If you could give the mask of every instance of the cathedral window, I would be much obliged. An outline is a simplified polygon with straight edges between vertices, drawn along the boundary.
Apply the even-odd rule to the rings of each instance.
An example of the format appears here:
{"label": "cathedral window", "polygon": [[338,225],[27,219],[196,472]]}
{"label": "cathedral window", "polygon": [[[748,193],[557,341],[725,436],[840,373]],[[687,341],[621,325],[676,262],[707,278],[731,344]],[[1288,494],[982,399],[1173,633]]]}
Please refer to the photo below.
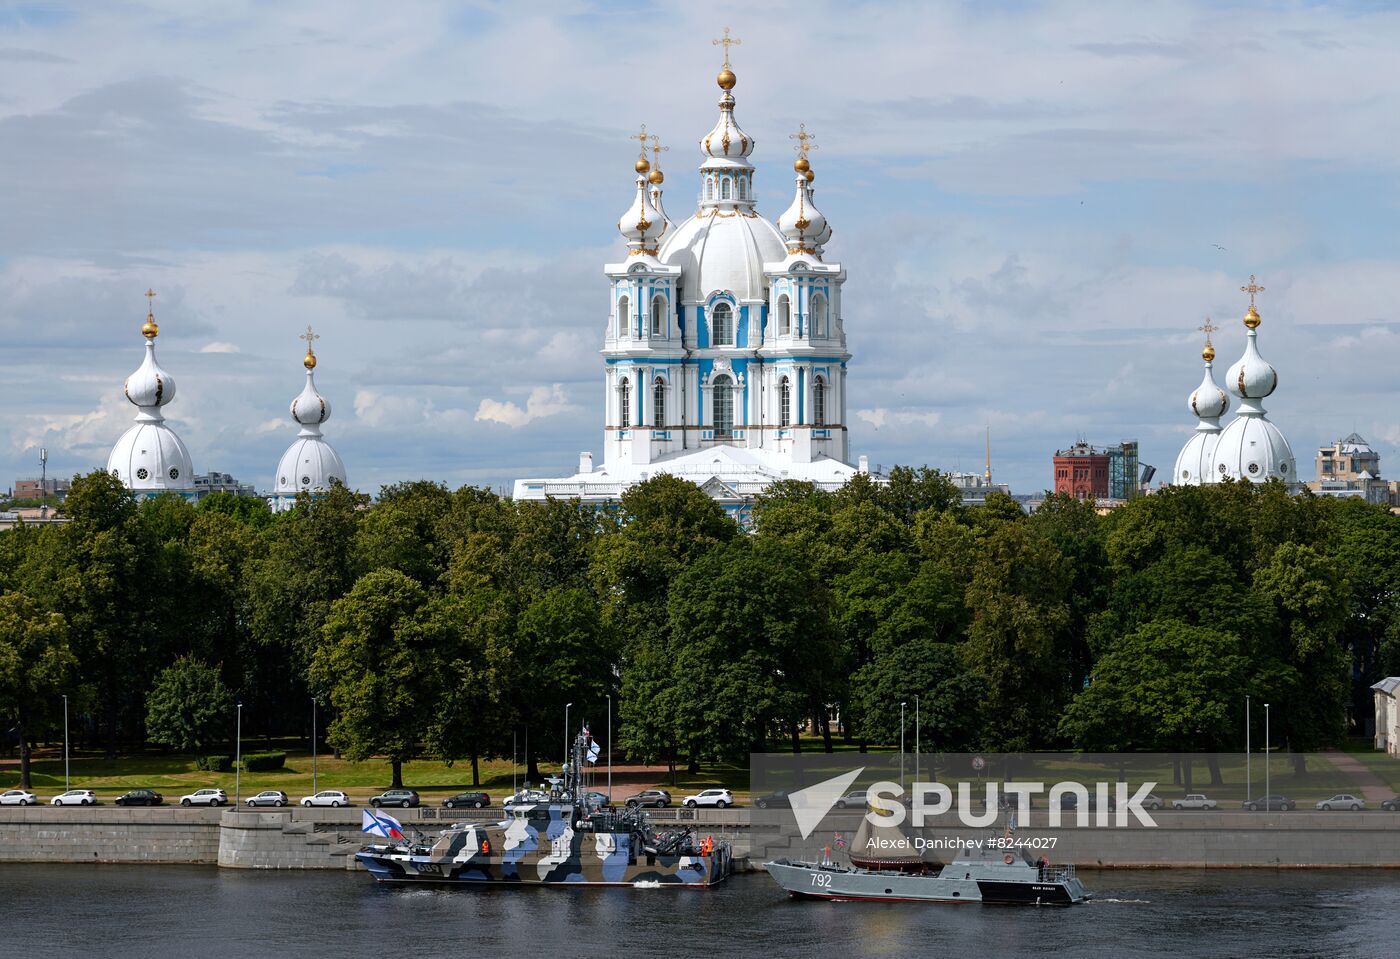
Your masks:
{"label": "cathedral window", "polygon": [[823,376],[816,376],[813,382],[813,424],[820,427],[826,425],[826,401],[827,387]]}
{"label": "cathedral window", "polygon": [[651,323],[651,336],[663,336],[665,329],[665,312],[666,306],[664,297],[659,296],[655,296],[652,302]]}
{"label": "cathedral window", "polygon": [[727,375],[721,375],[714,378],[713,385],[713,420],[714,434],[716,438],[729,438],[733,433],[734,412],[733,383]]}
{"label": "cathedral window", "polygon": [[666,424],[665,407],[665,381],[659,376],[654,379],[653,390],[653,425],[657,428],[664,428]]}
{"label": "cathedral window", "polygon": [[790,335],[791,329],[790,301],[788,296],[785,294],[779,297],[777,308],[778,318],[778,334],[782,336]]}
{"label": "cathedral window", "polygon": [[779,423],[780,427],[787,427],[791,425],[791,387],[789,378],[785,376],[780,379],[780,412]]}
{"label": "cathedral window", "polygon": [[630,427],[631,415],[631,406],[630,383],[625,377],[620,383],[618,391],[620,409],[619,416],[619,425],[624,428]]}
{"label": "cathedral window", "polygon": [[721,199],[731,199],[732,181],[730,177],[727,176],[722,178],[721,183]]}
{"label": "cathedral window", "polygon": [[818,292],[812,296],[811,317],[811,335],[815,337],[826,337],[827,319],[827,309],[825,297]]}
{"label": "cathedral window", "polygon": [[618,299],[617,314],[617,336],[621,337],[626,335],[630,302],[628,296],[624,295]]}
{"label": "cathedral window", "polygon": [[733,309],[728,303],[720,302],[714,305],[711,311],[711,322],[712,346],[734,346],[735,329]]}
{"label": "cathedral window", "polygon": [[746,178],[740,177],[738,181],[738,198],[742,200],[746,198]]}

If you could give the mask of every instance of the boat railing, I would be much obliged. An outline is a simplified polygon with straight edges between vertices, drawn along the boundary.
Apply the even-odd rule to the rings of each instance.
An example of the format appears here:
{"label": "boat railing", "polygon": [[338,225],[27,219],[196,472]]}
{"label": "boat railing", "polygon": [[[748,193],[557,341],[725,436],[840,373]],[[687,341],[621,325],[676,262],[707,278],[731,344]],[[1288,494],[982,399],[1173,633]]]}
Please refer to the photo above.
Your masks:
{"label": "boat railing", "polygon": [[1056,864],[1040,867],[1040,876],[1042,882],[1067,882],[1076,878],[1076,867],[1072,864]]}

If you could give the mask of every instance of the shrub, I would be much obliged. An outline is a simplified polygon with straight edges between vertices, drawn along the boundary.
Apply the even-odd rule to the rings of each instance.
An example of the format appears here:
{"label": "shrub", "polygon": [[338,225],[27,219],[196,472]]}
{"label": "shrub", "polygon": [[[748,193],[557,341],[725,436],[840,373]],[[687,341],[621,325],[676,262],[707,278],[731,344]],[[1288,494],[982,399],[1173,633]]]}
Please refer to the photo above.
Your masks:
{"label": "shrub", "polygon": [[196,756],[196,765],[198,770],[217,772],[226,772],[231,770],[233,766],[233,757],[225,755]]}
{"label": "shrub", "polygon": [[286,752],[267,752],[250,754],[242,757],[243,770],[251,772],[276,770],[284,768]]}

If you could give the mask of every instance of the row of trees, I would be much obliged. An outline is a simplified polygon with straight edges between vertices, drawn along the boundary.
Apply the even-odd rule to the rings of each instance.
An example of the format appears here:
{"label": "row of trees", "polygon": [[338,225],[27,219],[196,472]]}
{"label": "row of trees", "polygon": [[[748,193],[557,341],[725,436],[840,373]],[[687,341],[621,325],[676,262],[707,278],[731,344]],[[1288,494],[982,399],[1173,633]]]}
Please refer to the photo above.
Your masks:
{"label": "row of trees", "polygon": [[244,731],[283,735],[308,732],[311,696],[330,710],[329,740],[350,759],[387,755],[398,786],[401,762],[423,754],[470,762],[524,748],[531,775],[561,751],[565,704],[600,731],[607,703],[615,704],[617,743],[635,758],[690,765],[739,757],[816,728],[831,749],[831,720],[860,745],[897,740],[900,702],[919,695],[931,748],[1209,751],[1240,747],[1245,693],[1278,703],[1274,738],[1302,751],[1339,739],[1350,715],[1366,715],[1365,686],[1400,665],[1400,518],[1365,503],[1289,495],[1280,484],[1169,488],[1100,517],[1088,503],[1052,496],[1031,516],[1005,496],[970,509],[937,471],[896,469],[883,486],[861,476],[831,494],[798,482],[777,483],[755,507],[755,530],[742,531],[694,485],[662,475],[629,490],[614,510],[595,510],[570,501],[511,502],[482,489],[413,482],[384,488],[375,504],[343,488],[275,516],[259,501],[216,494],[193,506],[173,496],[136,502],[105,472],[75,479],[66,507],[71,524],[20,528],[0,537],[0,709],[27,762],[29,742],[53,730],[64,693],[81,717],[80,734],[112,754],[148,743],[196,751],[227,739],[233,698],[244,704]]}

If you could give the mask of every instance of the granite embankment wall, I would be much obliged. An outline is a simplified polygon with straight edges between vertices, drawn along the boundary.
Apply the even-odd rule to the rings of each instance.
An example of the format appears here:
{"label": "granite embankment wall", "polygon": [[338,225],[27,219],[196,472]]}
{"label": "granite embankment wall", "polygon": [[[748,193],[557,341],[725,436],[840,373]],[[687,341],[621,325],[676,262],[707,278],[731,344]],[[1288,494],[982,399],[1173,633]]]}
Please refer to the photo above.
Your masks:
{"label": "granite embankment wall", "polygon": [[[250,869],[357,869],[353,854],[363,843],[359,809],[310,809],[294,807],[279,810],[85,807],[61,809],[42,807],[0,807],[0,861],[199,863]],[[1048,827],[1045,812],[1037,811],[1015,836],[1055,842],[1043,851],[1052,861],[1090,868],[1331,866],[1336,867],[1400,867],[1400,814],[1300,811],[1272,813],[1159,811],[1153,814],[1159,827],[1096,828]],[[851,837],[860,822],[857,811],[834,812],[814,836],[789,848],[776,841],[779,823],[792,833],[790,813],[785,810],[672,810],[659,811],[653,818],[659,829],[682,823],[729,840],[742,867],[756,843],[755,867],[763,854],[807,857],[831,840],[836,829]],[[449,811],[427,808],[392,811],[405,824],[430,833],[454,820],[495,821],[499,810]],[[923,830],[925,838],[969,841],[986,838],[991,830],[966,828],[951,817],[940,817]]]}

